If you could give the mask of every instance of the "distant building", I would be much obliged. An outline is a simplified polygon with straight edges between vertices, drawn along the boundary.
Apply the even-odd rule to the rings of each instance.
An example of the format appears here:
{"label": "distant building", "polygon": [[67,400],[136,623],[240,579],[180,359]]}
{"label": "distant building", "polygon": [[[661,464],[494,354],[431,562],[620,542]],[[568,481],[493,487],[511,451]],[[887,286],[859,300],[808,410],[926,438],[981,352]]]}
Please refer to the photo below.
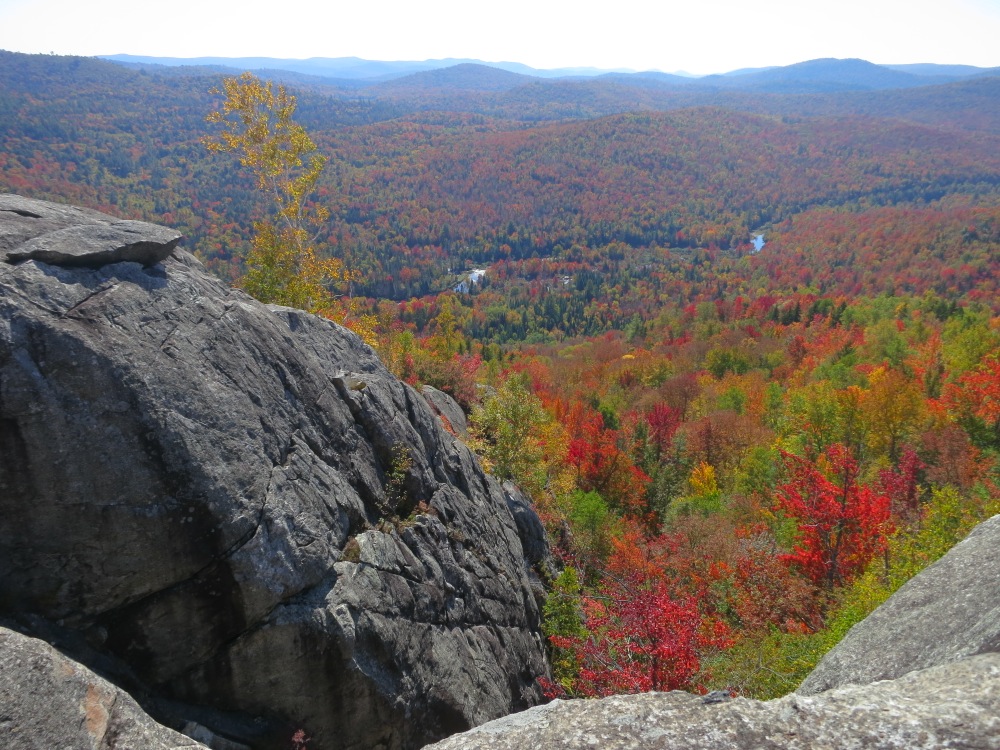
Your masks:
{"label": "distant building", "polygon": [[468,277],[453,288],[454,293],[467,294],[471,292],[472,286],[477,286],[482,284],[482,280],[486,274],[486,269],[474,269],[468,273]]}

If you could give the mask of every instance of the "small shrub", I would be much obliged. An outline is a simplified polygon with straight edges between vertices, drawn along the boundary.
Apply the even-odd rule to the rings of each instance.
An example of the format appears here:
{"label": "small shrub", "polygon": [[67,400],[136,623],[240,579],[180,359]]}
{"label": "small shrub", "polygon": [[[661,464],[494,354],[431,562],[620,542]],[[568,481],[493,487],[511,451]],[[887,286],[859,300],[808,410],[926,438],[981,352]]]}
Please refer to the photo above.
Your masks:
{"label": "small shrub", "polygon": [[341,553],[341,561],[356,563],[360,562],[360,546],[356,538],[357,537],[350,537],[347,541]]}
{"label": "small shrub", "polygon": [[408,447],[402,444],[397,444],[392,448],[391,465],[387,473],[385,490],[387,498],[388,508],[380,508],[382,515],[387,516],[395,512],[407,498],[406,482],[408,474],[413,465],[413,461]]}

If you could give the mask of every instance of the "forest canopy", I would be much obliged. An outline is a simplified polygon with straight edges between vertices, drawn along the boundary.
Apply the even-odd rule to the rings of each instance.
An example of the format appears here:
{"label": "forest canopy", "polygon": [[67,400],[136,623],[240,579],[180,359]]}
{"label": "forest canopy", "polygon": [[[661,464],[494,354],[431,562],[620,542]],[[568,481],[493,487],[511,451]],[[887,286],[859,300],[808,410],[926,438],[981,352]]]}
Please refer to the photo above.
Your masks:
{"label": "forest canopy", "polygon": [[764,698],[786,693],[851,625],[1000,506],[1000,79],[993,77],[885,91],[794,94],[696,90],[610,80],[515,83],[495,75],[477,89],[456,89],[448,80],[474,80],[477,71],[351,90],[311,81],[293,88],[199,70],[131,69],[100,60],[0,54],[0,188],[171,225],[188,235],[190,248],[212,271],[262,299],[325,313],[367,331],[387,365],[408,383],[433,385],[452,395],[470,415],[470,442],[497,477],[515,480],[530,493],[562,565],[551,582],[544,623],[555,672],[547,694],[589,696],[656,689],[719,689]]}

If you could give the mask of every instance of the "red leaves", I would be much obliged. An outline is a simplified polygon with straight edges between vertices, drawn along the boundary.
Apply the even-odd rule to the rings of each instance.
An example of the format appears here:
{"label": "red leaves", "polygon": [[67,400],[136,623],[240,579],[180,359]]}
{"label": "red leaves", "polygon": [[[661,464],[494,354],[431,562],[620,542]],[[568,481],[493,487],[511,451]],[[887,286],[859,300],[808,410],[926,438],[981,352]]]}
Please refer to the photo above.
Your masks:
{"label": "red leaves", "polygon": [[916,521],[919,517],[918,473],[925,468],[925,464],[918,458],[916,453],[912,448],[904,447],[897,470],[883,469],[879,474],[878,483],[879,491],[889,497],[891,510],[893,516],[908,523]]}
{"label": "red leaves", "polygon": [[780,559],[777,542],[764,523],[757,523],[750,526],[733,529],[736,540],[732,553],[712,564],[713,585],[705,593],[716,600],[715,607],[726,614],[736,634],[745,637],[768,631],[776,627],[787,632],[802,632],[817,626],[818,610],[815,587],[791,569]]}
{"label": "red leaves", "polygon": [[638,514],[642,514],[645,489],[649,479],[618,446],[618,430],[606,429],[601,414],[586,407],[579,402],[575,402],[566,416],[566,425],[572,436],[569,446],[567,458],[568,463],[577,469],[577,481],[580,488],[586,491],[597,491],[604,499],[617,508]]}
{"label": "red leaves", "polygon": [[699,665],[696,649],[700,642],[699,635],[701,617],[692,599],[675,601],[664,582],[643,582],[640,578],[618,582],[607,582],[601,591],[601,596],[585,600],[588,628],[601,634],[600,639],[591,637],[584,646],[584,665],[581,669],[579,690],[582,695],[601,695],[677,689],[688,686]]}
{"label": "red leaves", "polygon": [[646,577],[638,573],[624,579],[605,579],[598,595],[584,599],[587,627],[591,635],[574,643],[568,638],[555,645],[578,648],[580,663],[579,677],[574,691],[577,695],[590,697],[655,690],[664,691],[689,687],[700,666],[699,650],[725,642],[726,630],[721,623],[704,620],[693,598],[674,599],[667,582]]}
{"label": "red leaves", "polygon": [[985,358],[975,370],[963,374],[956,383],[947,387],[944,396],[945,402],[956,412],[963,416],[970,416],[982,421],[987,428],[993,431],[997,444],[1000,445],[1000,354],[993,354]]}
{"label": "red leaves", "polygon": [[814,463],[788,453],[783,454],[791,479],[777,488],[777,498],[780,509],[797,521],[800,538],[794,550],[782,558],[799,568],[814,583],[828,588],[845,583],[862,570],[873,557],[883,549],[886,536],[891,530],[890,497],[858,482],[858,466],[849,450],[841,444],[834,444]]}
{"label": "red leaves", "polygon": [[[724,623],[703,613],[695,596],[681,591],[681,587],[666,575],[657,550],[648,548],[638,535],[634,534],[625,539],[617,540],[610,568],[593,595],[582,599],[587,636],[572,638],[554,636],[549,639],[554,646],[575,651],[579,666],[578,675],[571,689],[574,695],[587,697],[689,688],[700,667],[700,654],[708,650],[729,646],[729,632]],[[550,684],[550,698],[560,693]]]}
{"label": "red leaves", "polygon": [[945,424],[944,426],[925,432],[921,439],[923,453],[927,456],[926,477],[928,481],[938,484],[950,484],[965,491],[970,488],[980,479],[987,465],[982,459],[980,451],[971,444],[968,434],[956,424]]}
{"label": "red leaves", "polygon": [[683,415],[681,410],[658,401],[645,415],[645,419],[648,425],[650,439],[656,447],[658,455],[667,454],[674,436],[683,421]]}

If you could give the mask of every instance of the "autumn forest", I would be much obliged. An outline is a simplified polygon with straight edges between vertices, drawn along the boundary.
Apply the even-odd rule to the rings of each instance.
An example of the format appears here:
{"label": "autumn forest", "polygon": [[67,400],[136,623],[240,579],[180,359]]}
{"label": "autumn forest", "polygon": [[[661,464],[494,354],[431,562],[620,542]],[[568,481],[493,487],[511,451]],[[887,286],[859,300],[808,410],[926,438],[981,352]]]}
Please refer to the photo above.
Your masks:
{"label": "autumn forest", "polygon": [[[886,597],[1000,507],[1000,76],[863,85],[875,76],[814,91],[787,82],[757,89],[618,76],[544,81],[480,66],[466,65],[364,86],[272,71],[296,97],[295,117],[327,160],[310,198],[322,220],[315,244],[319,261],[336,263],[331,316],[364,334],[398,377],[452,394],[470,416],[469,442],[496,476],[518,482],[532,497],[561,564],[548,586],[544,625],[554,668],[547,695],[591,696],[679,688],[773,698],[793,689],[824,652]],[[248,172],[233,155],[205,148],[222,78],[236,72],[0,52],[0,191],[69,202],[176,227],[187,235],[186,247],[224,280],[244,279],[253,229],[269,208]]]}

